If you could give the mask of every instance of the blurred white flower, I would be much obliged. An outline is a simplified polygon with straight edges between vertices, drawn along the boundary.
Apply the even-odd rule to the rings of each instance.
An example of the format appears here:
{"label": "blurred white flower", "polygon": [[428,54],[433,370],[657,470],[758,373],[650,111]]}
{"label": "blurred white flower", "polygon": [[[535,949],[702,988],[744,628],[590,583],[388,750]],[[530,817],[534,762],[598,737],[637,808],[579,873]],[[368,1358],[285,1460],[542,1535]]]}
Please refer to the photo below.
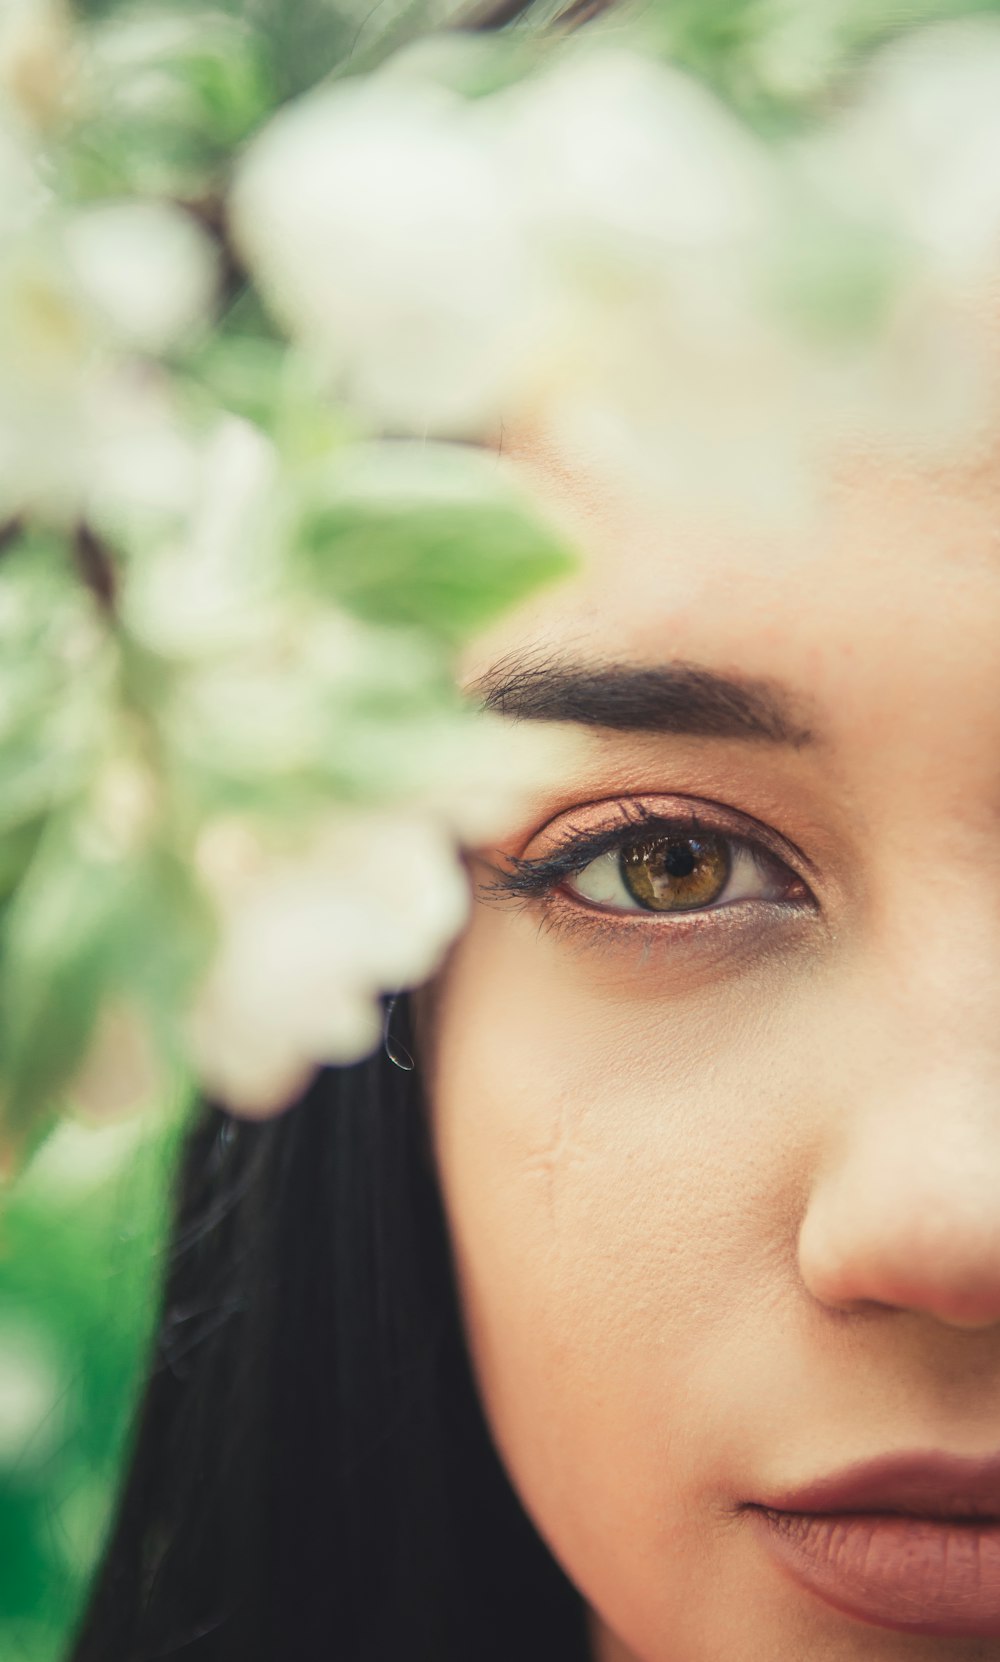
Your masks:
{"label": "blurred white flower", "polygon": [[126,573],[120,605],[122,617],[134,634],[152,649],[178,659],[198,659],[273,637],[277,626],[277,610],[286,586],[274,521],[279,462],[273,443],[253,423],[222,413],[193,452],[185,489],[175,494],[173,522],[132,561]]}
{"label": "blurred white flower", "polygon": [[983,253],[1000,216],[1000,168],[990,159],[1000,148],[1000,27],[935,29],[884,53],[856,102],[812,138],[764,144],[700,82],[637,52],[599,42],[566,49],[551,67],[484,98],[464,98],[434,76],[461,82],[464,46],[404,52],[378,75],[325,92],[280,115],[251,148],[231,203],[235,233],[281,318],[320,350],[369,418],[410,432],[481,431],[500,414],[619,457],[641,489],[798,515],[807,508],[815,448],[837,431],[936,444],[963,436],[981,416],[983,389],[974,338],[934,271]]}
{"label": "blurred white flower", "polygon": [[464,716],[446,713],[436,720],[430,714],[413,726],[412,735],[400,724],[366,736],[374,776],[377,770],[411,812],[447,826],[457,842],[468,849],[488,845],[514,830],[554,776],[571,771],[577,759],[583,764],[586,750],[585,736],[568,724],[518,723],[470,709]]}
{"label": "blurred white flower", "polygon": [[586,286],[589,255],[599,270],[634,262],[641,273],[647,262],[678,251],[738,245],[766,228],[776,209],[772,160],[764,147],[709,90],[678,70],[623,48],[604,47],[564,56],[549,73],[528,80],[475,107],[474,115],[492,132],[499,161],[512,177],[531,238],[541,239],[573,264],[569,273]]}
{"label": "blurred white flower", "polygon": [[198,326],[206,326],[215,296],[218,263],[213,245],[189,213],[166,203],[125,201],[87,206],[65,220],[62,242],[68,267],[81,298],[88,300],[112,337],[122,346],[157,355],[178,344]]}
{"label": "blurred white flower", "polygon": [[843,151],[844,186],[934,257],[948,273],[959,277],[995,263],[1000,252],[1000,20],[966,18],[906,33],[876,55],[841,121],[832,123],[828,140]]}
{"label": "blurred white flower", "polygon": [[[586,297],[579,350],[569,350],[534,412],[561,444],[600,457],[646,496],[799,520],[815,511],[816,458],[831,442],[892,442],[939,451],[957,449],[978,431],[996,380],[964,281],[977,260],[988,270],[1000,247],[1000,26],[984,23],[918,33],[882,54],[859,100],[803,137],[762,145],[701,87],[675,71],[600,50],[503,96],[520,113],[506,137],[523,144],[522,168],[546,204],[544,236],[556,240],[575,226],[576,304]],[[607,248],[605,264],[581,256],[580,228],[590,226],[591,250]]]}
{"label": "blurred white flower", "polygon": [[351,398],[385,424],[419,432],[470,431],[494,418],[505,398],[514,395],[551,328],[558,328],[558,294],[527,237],[513,182],[473,120],[466,102],[442,87],[377,77],[318,93],[279,115],[251,147],[237,176],[230,204],[234,234],[269,300],[292,333],[314,344]]}
{"label": "blurred white flower", "polygon": [[[39,219],[25,234],[0,241],[0,518],[27,511],[56,524],[71,523],[93,507],[98,518],[117,509],[156,511],[177,507],[191,470],[192,442],[179,419],[170,382],[155,366],[129,356],[136,343],[129,329],[164,330],[188,311],[195,280],[173,298],[146,295],[147,275],[135,265],[110,278],[115,252],[109,241],[101,251],[100,210],[83,210],[81,216],[52,214]],[[114,282],[135,291],[131,316],[122,295],[112,296]],[[103,280],[103,316],[94,303]],[[86,271],[85,282],[73,265],[77,258]],[[73,252],[74,232],[82,237]],[[145,207],[136,210],[145,224]]]}
{"label": "blurred white flower", "polygon": [[[147,521],[171,521],[188,511],[196,490],[201,466],[201,434],[185,417],[169,377],[154,365],[128,360],[109,364],[104,375],[95,374],[84,388],[79,411],[67,410],[67,425],[75,412],[82,428],[67,435],[67,448],[52,451],[53,500],[59,495],[57,467],[72,487],[78,511],[98,528],[124,532],[129,543],[132,531]],[[77,468],[70,467],[69,439],[76,443]],[[38,498],[44,509],[45,493],[40,490]]]}
{"label": "blurred white flower", "polygon": [[468,882],[450,836],[402,808],[397,814],[332,814],[305,849],[275,853],[259,844],[251,828],[219,825],[205,831],[197,860],[203,882],[219,911],[222,934],[217,958],[194,1004],[188,1026],[195,1067],[202,1085],[238,1112],[253,1116],[277,1112],[295,1098],[319,1064],[355,1062],[375,1048],[380,1034],[380,992],[415,985],[432,973],[463,922],[468,908]]}
{"label": "blurred white flower", "polygon": [[[316,95],[278,117],[249,150],[230,202],[235,235],[284,323],[321,348],[351,397],[379,421],[415,432],[480,430],[500,413],[539,412],[552,394],[581,379],[642,290],[667,282],[702,297],[707,281],[690,255],[740,249],[775,213],[775,194],[763,150],[723,107],[692,79],[621,49],[585,53],[494,97],[471,101],[417,74],[424,55],[407,54],[382,75]],[[663,263],[677,255],[681,263],[673,274]]]}

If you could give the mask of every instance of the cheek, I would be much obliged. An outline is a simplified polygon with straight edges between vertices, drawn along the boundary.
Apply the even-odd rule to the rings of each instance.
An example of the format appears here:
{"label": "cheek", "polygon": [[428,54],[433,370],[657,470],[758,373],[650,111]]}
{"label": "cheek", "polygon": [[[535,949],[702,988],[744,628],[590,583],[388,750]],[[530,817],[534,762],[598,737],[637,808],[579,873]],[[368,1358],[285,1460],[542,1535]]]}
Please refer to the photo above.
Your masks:
{"label": "cheek", "polygon": [[523,1502],[577,1584],[593,1597],[656,1564],[660,1599],[665,1561],[683,1578],[704,1554],[705,1530],[690,1531],[692,1506],[709,1525],[739,1425],[733,1416],[733,1377],[750,1363],[762,1309],[793,1269],[800,1150],[789,1135],[801,1061],[775,1038],[775,1001],[759,993],[700,985],[695,996],[650,996],[646,969],[633,997],[627,974],[602,970],[519,918],[477,917],[436,988],[428,1071],[436,1154],[454,1251],[470,1351],[493,1436]]}

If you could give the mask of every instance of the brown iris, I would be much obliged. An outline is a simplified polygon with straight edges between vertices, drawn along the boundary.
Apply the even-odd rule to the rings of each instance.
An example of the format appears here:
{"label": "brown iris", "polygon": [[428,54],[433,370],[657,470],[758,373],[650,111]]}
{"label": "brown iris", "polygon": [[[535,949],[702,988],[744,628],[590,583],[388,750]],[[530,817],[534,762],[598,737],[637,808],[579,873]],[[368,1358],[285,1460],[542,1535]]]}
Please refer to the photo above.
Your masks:
{"label": "brown iris", "polygon": [[662,835],[630,845],[621,853],[621,872],[625,884],[631,894],[644,908],[657,911],[680,911],[704,906],[716,900],[723,891],[729,878],[732,863],[726,836],[700,835]]}

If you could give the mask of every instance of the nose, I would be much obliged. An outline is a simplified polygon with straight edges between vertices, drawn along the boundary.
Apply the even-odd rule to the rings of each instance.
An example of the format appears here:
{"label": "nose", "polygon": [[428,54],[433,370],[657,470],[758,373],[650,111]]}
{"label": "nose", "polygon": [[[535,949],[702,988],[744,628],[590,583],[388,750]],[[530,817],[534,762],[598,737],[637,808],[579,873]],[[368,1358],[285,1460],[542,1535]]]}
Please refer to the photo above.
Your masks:
{"label": "nose", "polygon": [[[981,960],[975,988],[967,977],[953,977],[946,992],[941,976],[922,977],[912,964],[907,991],[896,982],[887,996],[868,996],[839,1013],[850,1018],[851,1043],[832,1057],[825,1095],[828,1109],[798,1240],[799,1272],[808,1291],[822,1304],[848,1313],[885,1307],[919,1313],[956,1328],[984,1328],[1000,1322],[1000,1016],[984,993]],[[1000,986],[1000,960],[985,986]]]}

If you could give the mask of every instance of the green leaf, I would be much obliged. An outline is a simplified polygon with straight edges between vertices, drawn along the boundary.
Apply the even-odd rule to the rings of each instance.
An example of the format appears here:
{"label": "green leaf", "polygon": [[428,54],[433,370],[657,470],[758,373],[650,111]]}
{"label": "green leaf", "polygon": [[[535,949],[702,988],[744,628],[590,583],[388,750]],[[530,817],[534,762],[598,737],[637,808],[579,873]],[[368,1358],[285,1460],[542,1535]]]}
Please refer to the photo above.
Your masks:
{"label": "green leaf", "polygon": [[206,960],[212,933],[207,913],[187,869],[163,846],[147,847],[120,858],[106,849],[82,813],[63,814],[49,824],[27,875],[10,902],[0,930],[0,1066],[7,1131],[17,1142],[48,1114],[53,1100],[82,1061],[104,1001],[123,992],[149,1010],[165,1034],[183,995]]}
{"label": "green leaf", "polygon": [[24,875],[36,852],[45,824],[44,819],[34,819],[20,824],[0,837],[0,906],[6,902]]}
{"label": "green leaf", "polygon": [[306,493],[294,535],[295,551],[304,563],[313,586],[365,620],[385,624],[417,626],[455,646],[542,585],[568,574],[576,564],[567,542],[498,475],[496,461],[456,446],[424,446],[399,442],[347,450]]}
{"label": "green leaf", "polygon": [[200,5],[153,8],[135,3],[117,8],[90,30],[87,59],[94,107],[87,109],[84,126],[70,134],[63,158],[65,187],[76,197],[89,197],[130,192],[195,199],[219,186],[235,150],[268,115],[278,98],[262,37],[240,17]]}
{"label": "green leaf", "polygon": [[[170,1180],[176,1161],[177,1129],[156,1123],[93,1129],[64,1124],[4,1201],[0,1230],[0,1390],[13,1401],[0,1438],[0,1654],[12,1662],[54,1662],[67,1656],[109,1519],[147,1361],[169,1215]],[[28,1426],[18,1428],[18,1411]]]}

